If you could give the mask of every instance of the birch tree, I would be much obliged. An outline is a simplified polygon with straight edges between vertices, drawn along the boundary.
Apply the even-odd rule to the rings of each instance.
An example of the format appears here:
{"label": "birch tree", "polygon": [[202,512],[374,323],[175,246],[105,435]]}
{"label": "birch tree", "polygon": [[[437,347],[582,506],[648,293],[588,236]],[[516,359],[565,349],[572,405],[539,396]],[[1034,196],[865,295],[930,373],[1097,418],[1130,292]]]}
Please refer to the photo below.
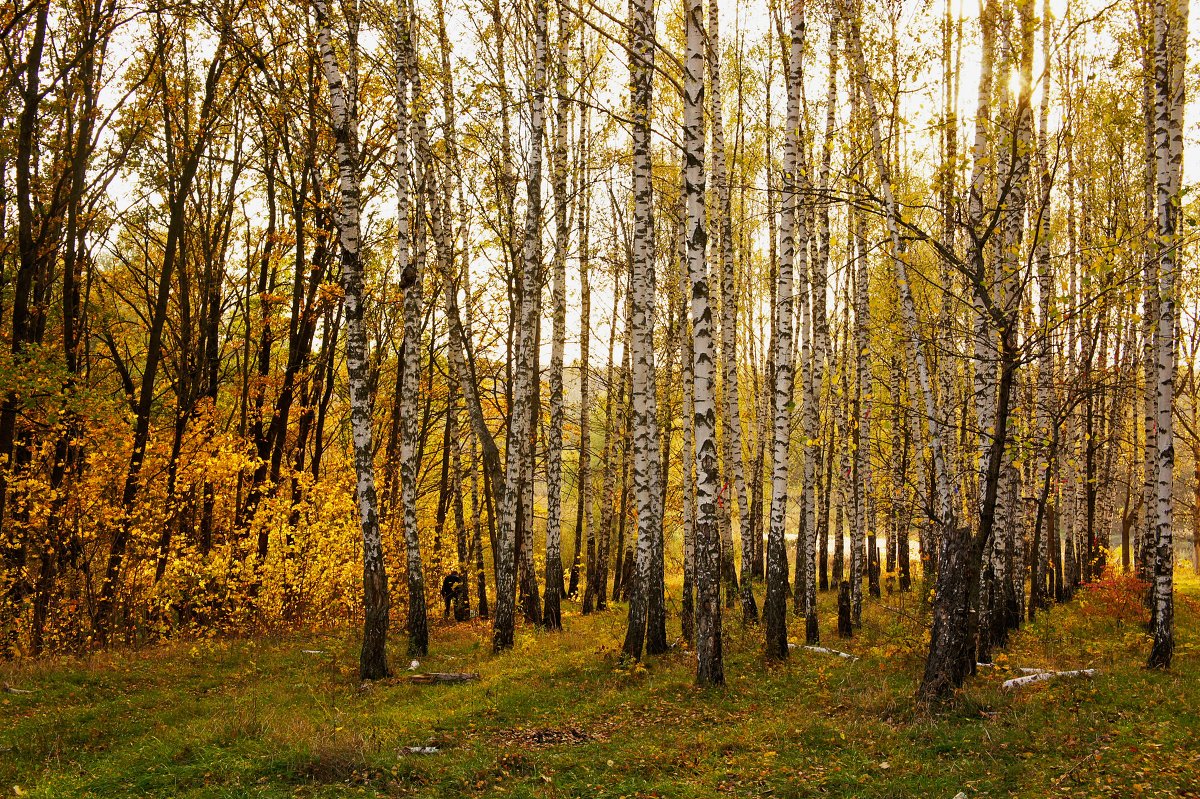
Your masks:
{"label": "birch tree", "polygon": [[704,158],[704,6],[702,0],[688,0],[685,12],[687,44],[684,65],[684,118],[683,137],[686,216],[686,255],[691,287],[690,296],[693,358],[691,368],[694,384],[692,395],[696,477],[694,551],[695,558],[697,683],[701,685],[721,685],[725,682],[721,625],[720,582],[721,546],[716,515],[718,481],[715,433],[714,350],[706,252],[707,240]]}
{"label": "birch tree", "polygon": [[629,53],[631,93],[633,172],[633,251],[629,288],[631,315],[630,330],[633,480],[637,511],[636,552],[628,615],[628,628],[622,650],[630,657],[640,659],[645,644],[652,655],[666,650],[665,621],[660,574],[654,574],[654,548],[662,549],[662,526],[659,483],[661,473],[653,344],[655,283],[653,241],[653,192],[651,182],[650,124],[654,67],[654,19],[653,0],[631,0],[629,7]]}
{"label": "birch tree", "polygon": [[[574,548],[568,596],[576,596],[585,530],[590,552],[594,552],[593,499],[591,489],[591,436],[590,417],[591,379],[590,356],[591,326],[590,241],[591,189],[589,172],[590,144],[590,110],[586,104],[580,111],[580,171],[577,183],[578,204],[577,219],[579,242],[578,264],[580,287],[580,343],[579,370],[580,400],[579,423],[580,435],[578,473],[578,493]],[[581,45],[581,62],[587,63],[587,48]]]}
{"label": "birch tree", "polygon": [[424,240],[423,218],[426,201],[427,137],[422,111],[418,110],[417,158],[410,171],[408,155],[409,135],[408,93],[410,81],[415,104],[421,104],[415,49],[408,20],[401,13],[397,26],[397,37],[400,44],[398,71],[396,135],[397,246],[401,284],[405,291],[403,313],[404,336],[401,352],[401,388],[399,396],[401,497],[409,603],[406,629],[409,636],[409,655],[422,657],[428,653],[428,630],[426,614],[424,578],[417,515],[417,488],[420,454],[418,419],[418,398],[421,373],[420,358],[423,309],[422,289],[424,257],[412,258],[409,240],[409,182],[411,174],[416,193],[417,238]]}
{"label": "birch tree", "polygon": [[712,128],[712,175],[718,207],[716,215],[721,269],[720,285],[721,307],[721,343],[723,370],[724,415],[724,460],[726,471],[732,478],[732,491],[728,501],[731,506],[735,499],[739,513],[739,531],[742,547],[740,598],[743,623],[757,622],[758,614],[750,577],[753,560],[750,514],[746,488],[738,391],[738,360],[737,329],[738,305],[736,293],[732,212],[723,119],[724,114],[720,65],[720,45],[719,12],[717,0],[708,0],[707,58],[709,77],[709,112]]}
{"label": "birch tree", "polygon": [[499,501],[497,541],[498,559],[496,566],[497,597],[492,649],[497,652],[513,647],[517,569],[516,557],[518,528],[525,477],[532,478],[532,470],[524,474],[532,455],[532,407],[535,400],[534,375],[536,368],[535,338],[538,325],[542,253],[541,234],[542,204],[542,163],[544,123],[544,100],[548,59],[548,0],[536,0],[534,7],[534,58],[530,115],[531,131],[524,238],[519,296],[520,322],[517,329],[516,355],[517,361],[513,374],[512,405],[506,450],[507,454],[503,492]]}
{"label": "birch tree", "polygon": [[561,552],[561,511],[562,449],[564,410],[563,389],[563,363],[566,333],[566,261],[569,238],[567,183],[567,143],[568,109],[566,57],[567,44],[571,38],[560,6],[559,11],[559,55],[556,60],[555,79],[555,121],[552,155],[552,184],[555,207],[555,247],[551,278],[553,326],[549,387],[550,417],[547,435],[548,468],[547,482],[546,569],[545,599],[543,621],[548,630],[557,630],[562,628],[560,597],[563,581],[563,570]]}
{"label": "birch tree", "polygon": [[766,557],[766,594],[763,613],[767,657],[781,659],[788,657],[786,606],[788,571],[784,536],[787,518],[790,422],[794,384],[792,334],[793,298],[793,275],[798,260],[800,272],[805,268],[808,238],[805,214],[799,205],[801,129],[801,96],[804,20],[803,6],[798,0],[790,5],[788,42],[785,61],[787,100],[782,195],[783,204],[780,225],[780,254],[773,325],[775,377],[773,391],[772,495]]}
{"label": "birch tree", "polygon": [[820,418],[819,409],[823,402],[823,390],[829,346],[829,330],[826,305],[827,273],[830,256],[830,207],[827,198],[829,193],[833,137],[836,118],[838,53],[838,22],[836,8],[832,8],[828,43],[829,72],[826,102],[826,122],[819,173],[818,203],[815,209],[817,222],[815,256],[813,260],[810,317],[811,321],[813,349],[810,379],[806,388],[805,491],[807,498],[806,538],[804,544],[805,581],[803,588],[803,605],[806,621],[806,643],[813,645],[820,641],[816,606],[817,590],[816,556],[817,537],[825,528],[824,521],[818,521],[822,514],[817,493],[820,467],[823,459],[831,457],[826,448],[821,446]]}
{"label": "birch tree", "polygon": [[361,679],[379,679],[389,675],[386,657],[389,600],[378,518],[374,473],[370,394],[367,377],[367,342],[363,319],[363,292],[360,244],[360,209],[359,146],[354,97],[349,95],[333,46],[331,29],[325,0],[314,0],[322,67],[328,88],[338,167],[340,200],[336,213],[345,300],[347,370],[349,383],[358,511],[363,538],[364,630],[359,669]]}
{"label": "birch tree", "polygon": [[1180,216],[1188,9],[1187,0],[1154,0],[1154,124],[1158,279],[1157,288],[1158,320],[1155,332],[1156,376],[1156,493],[1155,514],[1153,643],[1147,665],[1153,668],[1170,668],[1174,649],[1174,615],[1173,588],[1174,552],[1172,503],[1174,474],[1173,421],[1176,339],[1177,273],[1179,269],[1178,221]]}
{"label": "birch tree", "polygon": [[918,694],[924,697],[940,696],[959,685],[965,676],[964,666],[968,644],[970,573],[966,575],[966,587],[961,582],[964,575],[955,571],[964,567],[963,560],[970,560],[968,532],[955,526],[953,492],[943,453],[940,419],[933,393],[930,373],[918,324],[915,304],[905,262],[898,209],[892,189],[889,166],[883,150],[879,116],[861,45],[861,25],[857,9],[848,14],[843,1],[842,15],[847,21],[847,40],[855,77],[866,105],[868,131],[882,195],[891,249],[890,255],[896,272],[902,320],[906,336],[906,352],[916,369],[919,388],[923,396],[929,447],[934,466],[937,522],[941,526],[946,556],[939,571],[930,647],[925,676]]}

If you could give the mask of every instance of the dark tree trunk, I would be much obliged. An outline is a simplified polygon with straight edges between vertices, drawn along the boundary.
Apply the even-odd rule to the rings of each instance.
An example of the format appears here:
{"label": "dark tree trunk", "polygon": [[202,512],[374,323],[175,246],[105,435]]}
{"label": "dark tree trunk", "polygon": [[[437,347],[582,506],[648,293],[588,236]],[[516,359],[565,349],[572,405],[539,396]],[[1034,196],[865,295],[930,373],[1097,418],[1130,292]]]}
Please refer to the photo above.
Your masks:
{"label": "dark tree trunk", "polygon": [[1008,428],[1011,406],[1010,399],[1017,366],[1017,347],[1014,320],[1008,317],[1001,338],[1000,376],[997,394],[995,434],[989,447],[979,529],[973,537],[968,528],[959,527],[944,531],[943,559],[938,572],[930,646],[924,676],[917,695],[923,701],[946,699],[974,671],[979,599],[980,578],[984,549],[995,533],[996,507],[1001,480],[1003,456],[1008,440]]}
{"label": "dark tree trunk", "polygon": [[839,583],[838,596],[838,635],[842,638],[851,638],[853,635],[853,627],[851,619],[851,605],[850,586],[849,582],[844,580]]}

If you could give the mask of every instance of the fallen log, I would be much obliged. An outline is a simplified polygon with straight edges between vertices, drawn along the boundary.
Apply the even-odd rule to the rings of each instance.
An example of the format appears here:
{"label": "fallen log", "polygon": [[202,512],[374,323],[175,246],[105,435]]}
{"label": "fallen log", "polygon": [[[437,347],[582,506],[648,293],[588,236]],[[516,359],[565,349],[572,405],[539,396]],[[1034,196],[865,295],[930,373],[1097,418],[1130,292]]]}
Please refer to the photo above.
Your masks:
{"label": "fallen log", "polygon": [[1006,690],[1012,689],[1058,677],[1092,677],[1096,674],[1096,669],[1080,669],[1082,670],[1058,671],[1039,671],[1005,681],[1002,686]]}
{"label": "fallen log", "polygon": [[807,650],[836,656],[853,661],[858,660],[857,656],[841,651],[825,647],[810,645],[805,645],[803,648]]}
{"label": "fallen log", "polygon": [[440,672],[428,672],[418,674],[404,675],[398,678],[402,681],[421,684],[446,683],[454,683],[478,680],[480,676],[478,673]]}

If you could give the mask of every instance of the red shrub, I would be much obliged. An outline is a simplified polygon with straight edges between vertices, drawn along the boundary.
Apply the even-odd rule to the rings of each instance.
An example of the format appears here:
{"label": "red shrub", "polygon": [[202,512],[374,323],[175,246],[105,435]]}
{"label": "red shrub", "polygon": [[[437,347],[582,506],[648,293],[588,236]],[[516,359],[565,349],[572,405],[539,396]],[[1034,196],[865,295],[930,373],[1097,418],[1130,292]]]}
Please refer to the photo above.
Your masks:
{"label": "red shrub", "polygon": [[1125,575],[1116,573],[1109,567],[1100,579],[1084,587],[1080,596],[1080,606],[1084,616],[1102,616],[1130,623],[1144,621],[1146,617],[1145,598],[1148,587],[1148,583],[1131,574]]}

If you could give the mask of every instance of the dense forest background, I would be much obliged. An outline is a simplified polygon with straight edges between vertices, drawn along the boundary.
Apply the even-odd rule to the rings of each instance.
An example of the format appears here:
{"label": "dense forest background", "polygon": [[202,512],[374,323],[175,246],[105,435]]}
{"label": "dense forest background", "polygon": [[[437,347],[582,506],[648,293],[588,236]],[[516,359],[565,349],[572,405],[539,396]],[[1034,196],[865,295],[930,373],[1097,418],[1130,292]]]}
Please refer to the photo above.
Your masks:
{"label": "dense forest background", "polygon": [[700,682],[722,682],[721,624],[762,622],[768,656],[787,657],[789,626],[816,644],[818,615],[843,612],[851,635],[869,598],[909,590],[933,608],[924,693],[940,696],[1006,641],[1007,632],[1111,569],[1145,579],[1157,665],[1169,664],[1173,568],[1200,565],[1200,390],[1195,198],[1183,176],[1195,150],[1187,125],[1187,2],[860,2],[599,4],[590,0],[347,2],[279,7],[242,0],[35,0],[6,4],[0,19],[0,336],[0,644],[9,657],[293,625],[365,624],[362,676],[383,676],[388,622],[403,622],[411,652],[423,652],[445,576],[465,578],[450,592],[455,618],[492,617],[497,650],[512,645],[514,621],[558,628],[567,597],[588,614],[628,600],[627,655],[661,652],[677,637],[697,648]]}

